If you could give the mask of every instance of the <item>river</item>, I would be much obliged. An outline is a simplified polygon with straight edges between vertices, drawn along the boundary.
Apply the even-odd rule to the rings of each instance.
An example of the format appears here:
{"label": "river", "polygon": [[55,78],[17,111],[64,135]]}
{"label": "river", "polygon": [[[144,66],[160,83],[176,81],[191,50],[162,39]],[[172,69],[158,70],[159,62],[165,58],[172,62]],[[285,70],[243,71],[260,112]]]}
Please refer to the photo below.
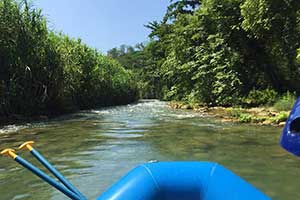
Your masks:
{"label": "river", "polygon": [[[76,186],[90,199],[94,199],[119,178],[136,165],[153,160],[164,161],[186,160],[191,161],[213,161],[222,164],[264,192],[275,200],[291,200],[300,199],[299,189],[300,185],[300,163],[298,159],[284,151],[278,144],[281,129],[273,127],[267,127],[230,123],[223,123],[213,118],[191,111],[170,109],[165,102],[154,100],[145,100],[135,104],[79,112],[45,122],[8,126],[0,128],[1,149],[8,147],[15,148],[24,141],[32,140],[36,142],[35,147],[52,163]],[[8,157],[0,157],[0,200],[7,200],[42,200],[46,199],[61,200],[67,199],[62,195],[21,167]],[[17,153],[40,167],[28,151],[18,151]]]}

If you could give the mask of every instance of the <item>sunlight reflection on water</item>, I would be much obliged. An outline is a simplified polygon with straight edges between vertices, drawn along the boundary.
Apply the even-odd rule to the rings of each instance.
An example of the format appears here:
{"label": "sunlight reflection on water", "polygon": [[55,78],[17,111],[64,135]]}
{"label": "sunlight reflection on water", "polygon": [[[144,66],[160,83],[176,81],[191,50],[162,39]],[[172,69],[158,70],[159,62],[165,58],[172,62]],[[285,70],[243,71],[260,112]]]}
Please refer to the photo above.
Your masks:
{"label": "sunlight reflection on water", "polygon": [[[1,148],[8,147],[16,147],[24,141],[32,140],[36,142],[35,146],[65,175],[90,199],[94,199],[109,186],[128,171],[137,165],[152,160],[183,160],[212,161],[220,163],[244,178],[252,184],[268,194],[275,200],[283,199],[288,200],[300,199],[299,189],[300,181],[300,167],[298,160],[281,149],[278,144],[280,129],[272,127],[268,127],[220,122],[209,117],[192,111],[170,109],[165,102],[154,100],[145,100],[135,104],[83,111],[54,119],[47,122],[39,122],[22,125],[12,125],[1,128],[0,133]],[[62,195],[7,158],[0,157],[0,188],[1,200],[19,199],[26,200],[50,199],[61,200],[65,199]],[[34,161],[27,152],[20,152],[27,160]]]}

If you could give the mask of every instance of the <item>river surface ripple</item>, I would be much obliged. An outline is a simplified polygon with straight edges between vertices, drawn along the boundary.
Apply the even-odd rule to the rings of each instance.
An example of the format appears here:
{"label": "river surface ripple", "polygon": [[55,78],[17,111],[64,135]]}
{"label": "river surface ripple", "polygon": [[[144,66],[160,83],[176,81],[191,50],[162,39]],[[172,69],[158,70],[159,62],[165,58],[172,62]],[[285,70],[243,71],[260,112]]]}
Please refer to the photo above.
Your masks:
{"label": "river surface ripple", "polygon": [[[186,160],[199,161],[212,161],[217,162],[230,169],[267,194],[275,200],[291,200],[300,199],[299,187],[300,183],[300,166],[299,159],[290,155],[279,147],[278,142],[281,129],[272,127],[267,127],[229,123],[223,123],[210,117],[192,111],[178,110],[171,110],[166,103],[156,100],[144,100],[134,104],[79,112],[74,114],[65,116],[46,122],[18,125],[12,125],[0,128],[1,149],[8,147],[16,147],[24,141],[34,140],[36,148],[47,158],[75,185],[90,199],[94,199],[129,170],[137,165],[151,160],[168,161]],[[62,200],[66,198],[59,193],[8,158],[0,157],[0,200],[7,200],[41,200],[45,199]],[[40,166],[27,152],[19,152],[23,157]]]}

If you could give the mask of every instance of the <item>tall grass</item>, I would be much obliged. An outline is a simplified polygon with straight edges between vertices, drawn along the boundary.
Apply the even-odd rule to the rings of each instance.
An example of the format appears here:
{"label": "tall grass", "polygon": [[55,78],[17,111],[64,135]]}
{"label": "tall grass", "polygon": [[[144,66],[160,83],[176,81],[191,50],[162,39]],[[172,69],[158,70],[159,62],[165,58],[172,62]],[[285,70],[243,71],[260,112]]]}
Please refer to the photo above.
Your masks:
{"label": "tall grass", "polygon": [[278,101],[274,104],[274,108],[278,111],[290,111],[292,108],[294,104],[296,99],[296,95],[294,93],[288,92],[286,93],[278,99]]}
{"label": "tall grass", "polygon": [[26,0],[0,0],[0,116],[8,117],[13,114],[19,114],[28,116],[44,114],[57,114],[72,110],[90,108],[97,106],[101,106],[127,103],[136,99],[137,95],[136,87],[132,80],[132,75],[130,71],[126,70],[115,61],[100,54],[97,50],[93,49],[82,43],[80,39],[76,40],[62,34],[57,34],[48,30],[46,20],[41,11],[29,5]]}

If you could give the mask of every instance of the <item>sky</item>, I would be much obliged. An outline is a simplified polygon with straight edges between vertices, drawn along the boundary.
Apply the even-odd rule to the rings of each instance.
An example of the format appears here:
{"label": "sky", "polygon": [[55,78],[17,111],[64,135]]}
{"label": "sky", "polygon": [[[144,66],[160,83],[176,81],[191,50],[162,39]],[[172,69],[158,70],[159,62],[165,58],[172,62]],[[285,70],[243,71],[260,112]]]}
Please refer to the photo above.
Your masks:
{"label": "sky", "polygon": [[47,18],[48,26],[51,30],[60,31],[74,38],[81,38],[83,42],[92,47],[97,48],[100,52],[105,53],[111,48],[118,47],[123,44],[130,45],[134,45],[138,43],[147,41],[150,31],[143,26],[151,21],[156,20],[160,21],[163,17],[169,2],[168,0],[33,0],[33,6],[43,9],[43,15]]}

